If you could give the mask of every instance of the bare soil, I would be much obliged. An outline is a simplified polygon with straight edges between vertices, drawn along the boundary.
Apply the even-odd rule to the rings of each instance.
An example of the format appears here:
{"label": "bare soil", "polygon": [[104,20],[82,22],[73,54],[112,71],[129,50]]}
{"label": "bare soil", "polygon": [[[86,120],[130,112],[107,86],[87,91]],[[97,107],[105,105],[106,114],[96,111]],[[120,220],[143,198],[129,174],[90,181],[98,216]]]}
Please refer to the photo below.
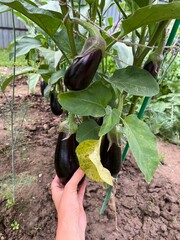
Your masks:
{"label": "bare soil", "polygon": [[[7,101],[4,95],[0,94],[0,240],[48,240],[55,239],[55,235],[57,219],[55,209],[51,198],[50,185],[52,180],[55,175],[54,164],[54,154],[56,142],[58,134],[58,126],[63,118],[52,115],[49,104],[45,99],[41,97],[39,87],[36,87],[36,94],[29,94],[25,77],[16,79],[15,98],[15,108],[16,112],[15,121],[15,128],[18,132],[15,153],[16,195],[16,201],[13,205],[12,198],[12,178],[11,174],[12,168],[11,157],[10,112],[8,108]],[[87,216],[88,223],[86,235],[86,240],[176,240],[180,240],[180,210],[179,206],[180,196],[180,149],[178,146],[164,142],[159,139],[158,142],[159,153],[162,157],[163,163],[158,169],[150,185],[146,183],[133,158],[129,152],[122,170],[119,175],[114,199],[116,203],[116,211],[111,201],[102,216],[99,214],[106,192],[102,185],[88,180],[88,184],[84,201],[84,205]],[[9,86],[6,92],[6,96],[11,99],[11,89]]]}

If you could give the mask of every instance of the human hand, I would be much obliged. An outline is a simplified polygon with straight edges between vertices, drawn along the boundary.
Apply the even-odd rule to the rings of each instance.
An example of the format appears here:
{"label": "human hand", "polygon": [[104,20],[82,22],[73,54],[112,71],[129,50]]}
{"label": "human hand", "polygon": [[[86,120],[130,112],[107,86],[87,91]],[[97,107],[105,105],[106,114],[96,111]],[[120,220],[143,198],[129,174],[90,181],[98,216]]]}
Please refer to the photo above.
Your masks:
{"label": "human hand", "polygon": [[64,186],[61,185],[59,178],[56,175],[51,184],[52,198],[54,202],[57,211],[58,217],[58,225],[57,229],[56,240],[85,240],[85,231],[87,223],[86,219],[86,215],[83,206],[83,201],[86,185],[86,181],[85,179],[78,189],[78,184],[84,176],[84,172],[79,168],[74,174],[67,184]]}

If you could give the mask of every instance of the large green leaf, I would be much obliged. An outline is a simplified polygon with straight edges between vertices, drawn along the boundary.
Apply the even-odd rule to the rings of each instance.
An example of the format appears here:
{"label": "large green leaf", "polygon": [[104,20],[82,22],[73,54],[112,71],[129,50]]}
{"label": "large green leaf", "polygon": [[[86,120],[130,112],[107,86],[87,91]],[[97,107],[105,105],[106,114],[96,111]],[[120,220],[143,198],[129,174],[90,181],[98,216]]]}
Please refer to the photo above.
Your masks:
{"label": "large green leaf", "polygon": [[95,120],[91,119],[86,119],[88,120],[84,120],[79,126],[76,134],[76,138],[78,142],[81,142],[88,139],[93,139],[97,140],[99,138],[98,135],[100,127],[96,122]]}
{"label": "large green leaf", "polygon": [[40,74],[34,73],[30,73],[28,76],[28,82],[29,90],[32,94],[33,93],[35,92],[35,88],[40,78]]}
{"label": "large green leaf", "polygon": [[48,83],[51,77],[54,72],[54,69],[50,68],[48,64],[43,64],[41,65],[40,65],[39,69],[35,72],[39,74],[40,74],[44,80]]}
{"label": "large green leaf", "polygon": [[113,127],[117,124],[118,124],[120,117],[120,111],[118,109],[114,109],[108,108],[108,111],[107,109],[106,114],[103,120],[103,123],[100,129],[99,136],[103,136],[104,135],[110,131],[111,131]]}
{"label": "large green leaf", "polygon": [[135,0],[135,1],[139,7],[144,7],[148,5],[149,5],[149,0]]}
{"label": "large green leaf", "polygon": [[35,23],[49,35],[52,37],[55,34],[61,23],[62,18],[62,14],[57,12],[43,9],[39,8],[36,4],[30,1],[20,0],[2,0],[4,1],[0,1],[0,3],[1,3],[12,8],[12,9],[16,10],[24,15],[30,19]]}
{"label": "large green leaf", "polygon": [[66,29],[62,29],[61,31],[57,32],[54,36],[54,40],[56,43],[59,49],[67,54],[71,54],[71,50],[69,42],[67,33]]}
{"label": "large green leaf", "polygon": [[65,72],[62,68],[62,70],[57,71],[53,73],[49,81],[49,84],[53,85],[54,84],[58,82],[58,80],[59,82],[61,78],[64,77]]}
{"label": "large green leaf", "polygon": [[97,182],[104,182],[110,185],[113,185],[112,177],[108,169],[104,168],[101,162],[100,157],[100,140],[88,140],[81,142],[76,149],[76,153],[79,161],[79,164],[82,170],[85,172],[86,176],[93,180]]}
{"label": "large green leaf", "polygon": [[[23,75],[28,75],[26,74],[31,73],[35,71],[36,70],[32,67],[28,67],[24,69],[16,72],[15,74],[15,77]],[[4,92],[6,88],[13,79],[14,76],[12,75],[11,75],[3,81],[1,88],[2,91]]]}
{"label": "large green leaf", "polygon": [[155,137],[150,130],[148,126],[144,122],[140,120],[134,115],[128,115],[130,116],[126,117],[124,122],[125,126],[124,131],[128,141],[131,150],[133,155],[134,156],[137,163],[137,164],[144,175],[147,182],[148,183],[150,183],[157,168],[159,164],[159,160],[157,146],[156,139]]}
{"label": "large green leaf", "polygon": [[[32,49],[34,49],[40,47],[42,45],[40,40],[37,39],[32,37],[24,36],[26,37],[24,37],[20,39],[16,42],[16,57],[26,54]],[[14,55],[14,43],[13,46],[11,49],[10,53],[9,58],[12,59]]]}
{"label": "large green leaf", "polygon": [[82,116],[89,116],[100,117],[104,115],[105,115],[105,108],[109,101],[111,100],[112,96],[111,88],[109,88],[103,84],[99,81],[97,81],[90,85],[87,89],[79,91],[68,92],[60,94],[60,103],[63,108],[72,113]]}
{"label": "large green leaf", "polygon": [[128,66],[127,68],[116,70],[110,80],[111,84],[112,84],[121,91],[123,90],[133,95],[142,96],[151,96],[155,95],[159,92],[159,88],[157,83],[156,81],[149,72],[143,69],[133,66]]}
{"label": "large green leaf", "polygon": [[55,0],[49,1],[49,0],[46,2],[48,3],[43,5],[40,7],[47,10],[51,10],[56,12],[60,12],[61,10],[60,11],[60,6],[59,1],[53,1]]}
{"label": "large green leaf", "polygon": [[118,42],[113,45],[113,48],[117,54],[117,58],[115,58],[116,65],[118,69],[124,68],[128,66],[129,65],[133,65],[134,58],[133,57],[132,47],[120,42]]}
{"label": "large green leaf", "polygon": [[[71,49],[67,33],[66,29],[62,29],[62,30],[56,33],[53,38],[54,41],[60,50],[64,52],[68,55],[71,55]],[[77,52],[79,53],[82,49],[84,43],[80,37],[79,36],[75,36],[74,39],[76,47]]]}
{"label": "large green leaf", "polygon": [[54,69],[56,68],[62,56],[62,54],[60,50],[56,51],[46,48],[42,47],[39,47],[38,50],[40,51],[40,55],[44,57],[48,63],[49,67]]}
{"label": "large green leaf", "polygon": [[[141,8],[135,11],[135,13],[123,21],[122,22],[122,27],[123,31],[119,33],[119,31],[114,34],[113,33],[113,37],[117,37],[121,38],[131,32],[145,25],[154,24],[158,22],[168,20],[175,19],[179,19],[180,17],[180,1],[177,1],[166,4],[157,4],[144,7]],[[105,41],[109,44],[112,40],[111,37],[107,37]]]}
{"label": "large green leaf", "polygon": [[139,9],[131,16],[122,22],[122,26],[124,31],[123,35],[125,35],[134,30],[140,27],[151,23],[168,20],[171,19],[176,19],[180,18],[180,2],[171,2],[173,3],[165,4],[158,4],[145,7]]}

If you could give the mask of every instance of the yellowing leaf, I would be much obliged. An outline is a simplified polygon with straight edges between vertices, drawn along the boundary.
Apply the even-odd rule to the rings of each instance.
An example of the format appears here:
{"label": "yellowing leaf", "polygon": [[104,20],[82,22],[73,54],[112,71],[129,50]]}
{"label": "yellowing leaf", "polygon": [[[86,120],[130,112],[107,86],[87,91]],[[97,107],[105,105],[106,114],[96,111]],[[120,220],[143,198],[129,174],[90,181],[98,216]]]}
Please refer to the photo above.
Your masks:
{"label": "yellowing leaf", "polygon": [[76,149],[76,153],[78,158],[81,169],[85,172],[86,176],[93,180],[97,182],[104,182],[110,185],[113,185],[112,177],[109,171],[105,168],[103,166],[101,163],[100,158],[100,140],[86,140],[82,142],[81,142]]}

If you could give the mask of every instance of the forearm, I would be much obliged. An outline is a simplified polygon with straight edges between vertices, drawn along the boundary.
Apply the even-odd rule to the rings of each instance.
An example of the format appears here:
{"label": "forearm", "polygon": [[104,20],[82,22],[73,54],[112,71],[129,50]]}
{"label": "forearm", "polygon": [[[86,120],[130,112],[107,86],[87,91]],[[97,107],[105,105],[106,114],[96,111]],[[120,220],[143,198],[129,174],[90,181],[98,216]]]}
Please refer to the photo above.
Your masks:
{"label": "forearm", "polygon": [[85,231],[84,233],[80,233],[79,229],[76,227],[75,227],[70,223],[66,224],[58,223],[58,225],[56,233],[56,240],[85,240]]}

